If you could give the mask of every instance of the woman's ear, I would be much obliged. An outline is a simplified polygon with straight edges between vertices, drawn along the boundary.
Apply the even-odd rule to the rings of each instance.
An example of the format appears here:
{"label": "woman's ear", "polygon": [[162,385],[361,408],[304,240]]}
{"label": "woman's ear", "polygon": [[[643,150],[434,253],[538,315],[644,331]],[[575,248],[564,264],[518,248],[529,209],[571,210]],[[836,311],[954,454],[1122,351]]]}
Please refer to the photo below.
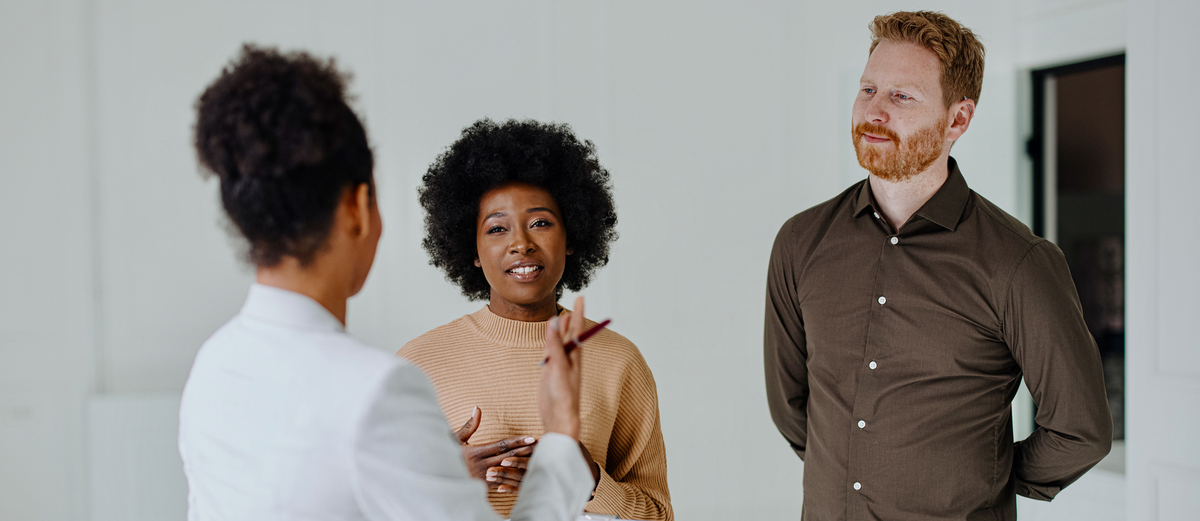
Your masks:
{"label": "woman's ear", "polygon": [[351,191],[349,204],[352,206],[349,208],[352,222],[352,234],[355,239],[366,237],[371,235],[372,230],[371,213],[371,191],[368,183],[360,183]]}
{"label": "woman's ear", "polygon": [[474,260],[474,266],[477,267],[481,267],[481,263],[480,259],[476,256]]}

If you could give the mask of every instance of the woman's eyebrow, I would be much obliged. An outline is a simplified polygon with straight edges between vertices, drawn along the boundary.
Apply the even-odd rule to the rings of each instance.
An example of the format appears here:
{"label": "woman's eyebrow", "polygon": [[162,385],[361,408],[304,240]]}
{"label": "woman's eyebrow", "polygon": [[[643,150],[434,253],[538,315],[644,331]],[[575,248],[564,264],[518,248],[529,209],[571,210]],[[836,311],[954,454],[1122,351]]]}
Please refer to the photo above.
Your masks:
{"label": "woman's eyebrow", "polygon": [[496,211],[484,217],[484,221],[485,220],[495,217],[503,217],[507,215],[505,212],[501,211]]}
{"label": "woman's eyebrow", "polygon": [[544,207],[534,207],[526,210],[526,213],[533,213],[541,211],[547,212],[552,214],[557,215],[552,209]]}

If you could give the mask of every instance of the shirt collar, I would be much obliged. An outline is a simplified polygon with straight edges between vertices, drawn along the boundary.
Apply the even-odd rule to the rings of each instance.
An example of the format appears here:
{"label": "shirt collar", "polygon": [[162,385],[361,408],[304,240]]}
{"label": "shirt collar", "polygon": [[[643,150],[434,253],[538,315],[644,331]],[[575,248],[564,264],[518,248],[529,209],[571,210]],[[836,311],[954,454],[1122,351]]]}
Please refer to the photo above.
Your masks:
{"label": "shirt collar", "polygon": [[[933,196],[918,210],[916,214],[950,231],[954,231],[961,218],[970,194],[970,190],[958,167],[955,159],[950,156],[948,164],[949,171],[948,178]],[[868,179],[860,188],[855,204],[854,211],[855,216],[861,215],[866,208],[874,209],[873,197]]]}
{"label": "shirt collar", "polygon": [[256,319],[299,327],[345,332],[344,327],[341,322],[319,303],[306,295],[276,287],[256,283],[251,286],[245,302],[239,314]]}

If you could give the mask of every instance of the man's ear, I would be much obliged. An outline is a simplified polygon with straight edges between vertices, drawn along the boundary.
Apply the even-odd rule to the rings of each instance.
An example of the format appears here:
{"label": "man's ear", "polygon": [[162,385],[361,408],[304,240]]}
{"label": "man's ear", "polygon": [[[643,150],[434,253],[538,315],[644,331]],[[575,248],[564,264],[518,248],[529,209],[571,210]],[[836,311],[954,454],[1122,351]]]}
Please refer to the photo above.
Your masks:
{"label": "man's ear", "polygon": [[946,139],[952,141],[957,141],[967,130],[973,118],[976,106],[975,101],[964,97],[964,99],[952,104],[948,111],[949,123],[946,135]]}

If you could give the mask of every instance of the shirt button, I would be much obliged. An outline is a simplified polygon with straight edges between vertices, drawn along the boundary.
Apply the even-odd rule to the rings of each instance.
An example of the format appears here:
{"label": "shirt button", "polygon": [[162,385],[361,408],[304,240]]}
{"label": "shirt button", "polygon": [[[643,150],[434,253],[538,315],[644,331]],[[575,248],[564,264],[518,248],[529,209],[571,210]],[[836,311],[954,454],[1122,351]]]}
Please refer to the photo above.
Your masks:
{"label": "shirt button", "polygon": [[877,364],[875,361],[871,361],[869,364],[869,368],[872,370],[876,369],[877,368]]}
{"label": "shirt button", "polygon": [[860,429],[865,428],[866,422],[863,420],[859,420],[857,424]]}
{"label": "shirt button", "polygon": [[854,490],[859,490],[863,487],[862,486],[860,482],[854,482],[852,486],[853,486]]}
{"label": "shirt button", "polygon": [[877,212],[873,212],[874,217],[877,219],[881,218]]}
{"label": "shirt button", "polygon": [[898,244],[899,241],[897,237],[891,237],[890,242],[893,246],[894,245]]}
{"label": "shirt button", "polygon": [[883,306],[886,302],[886,298],[882,296],[881,295],[878,299],[878,303]]}

